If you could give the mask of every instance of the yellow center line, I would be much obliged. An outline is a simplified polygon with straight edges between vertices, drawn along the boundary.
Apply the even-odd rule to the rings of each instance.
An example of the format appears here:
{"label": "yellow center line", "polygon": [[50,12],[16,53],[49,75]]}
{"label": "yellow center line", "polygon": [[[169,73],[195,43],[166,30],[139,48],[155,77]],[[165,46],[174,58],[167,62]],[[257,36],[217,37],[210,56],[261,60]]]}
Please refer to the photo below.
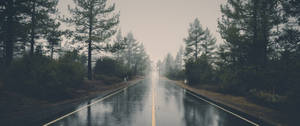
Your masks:
{"label": "yellow center line", "polygon": [[155,92],[154,83],[153,85],[152,98],[152,126],[156,126],[155,113]]}

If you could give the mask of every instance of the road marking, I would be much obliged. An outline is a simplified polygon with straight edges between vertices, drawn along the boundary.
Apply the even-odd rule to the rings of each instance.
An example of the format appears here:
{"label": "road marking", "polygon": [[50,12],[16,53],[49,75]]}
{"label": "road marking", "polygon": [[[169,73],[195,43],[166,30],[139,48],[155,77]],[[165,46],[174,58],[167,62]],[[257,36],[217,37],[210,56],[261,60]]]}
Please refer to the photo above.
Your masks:
{"label": "road marking", "polygon": [[235,116],[247,122],[256,126],[259,126],[259,124],[255,123],[254,122],[247,119],[243,117],[241,117],[241,116],[230,111],[225,109],[225,108],[219,106],[213,103],[198,96],[189,91],[187,91],[187,92],[195,97],[200,99],[218,108]]}
{"label": "road marking", "polygon": [[43,125],[44,126],[48,126],[60,120],[62,120],[62,119],[67,117],[71,115],[84,109],[92,105],[102,101],[105,100],[105,99],[110,97],[121,92],[122,91],[124,90],[121,89],[115,92],[100,99],[95,101],[92,103],[84,106],[74,111],[69,113],[54,120],[50,122]]}
{"label": "road marking", "polygon": [[154,84],[153,82],[152,95],[152,126],[156,126],[155,113],[155,89]]}

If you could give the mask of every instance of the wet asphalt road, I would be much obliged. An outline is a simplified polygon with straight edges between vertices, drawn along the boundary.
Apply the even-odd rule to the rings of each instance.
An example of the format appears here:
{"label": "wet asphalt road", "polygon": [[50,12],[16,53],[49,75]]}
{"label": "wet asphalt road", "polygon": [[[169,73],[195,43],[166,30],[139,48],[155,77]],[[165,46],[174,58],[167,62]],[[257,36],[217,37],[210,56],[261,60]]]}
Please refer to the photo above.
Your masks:
{"label": "wet asphalt road", "polygon": [[64,117],[52,123],[51,126],[124,126],[195,126],[250,126],[253,125],[227,112],[209,104],[206,102],[195,97],[180,87],[167,80],[159,78],[154,72],[153,75],[140,82],[140,83],[125,89],[101,101],[94,103],[97,99],[92,100],[82,104],[78,109],[91,103],[93,104],[78,111]]}

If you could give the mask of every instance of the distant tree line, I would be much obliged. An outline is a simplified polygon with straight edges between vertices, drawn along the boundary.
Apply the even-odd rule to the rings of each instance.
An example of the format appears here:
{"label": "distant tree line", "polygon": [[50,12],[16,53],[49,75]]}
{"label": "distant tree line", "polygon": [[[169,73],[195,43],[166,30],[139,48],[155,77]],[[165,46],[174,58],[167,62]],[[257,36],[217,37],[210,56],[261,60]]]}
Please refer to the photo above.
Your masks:
{"label": "distant tree line", "polygon": [[[113,50],[113,57],[104,57],[98,60],[97,61],[95,66],[94,73],[95,79],[103,80],[107,80],[107,82],[112,81],[119,82],[124,80],[124,79],[128,80],[135,76],[142,76],[146,74],[146,72],[151,70],[151,62],[149,57],[146,53],[145,50],[144,45],[136,40],[131,32],[127,34],[126,38],[122,36],[121,30],[117,33],[115,41],[115,46],[117,46],[122,47],[115,50]],[[112,48],[115,49],[117,48]]]}
{"label": "distant tree line", "polygon": [[[202,84],[211,84],[219,87],[219,91],[233,94],[247,96],[256,100],[263,104],[269,105],[278,109],[296,108],[299,104],[300,88],[300,12],[300,2],[296,0],[227,0],[227,3],[221,6],[222,17],[218,20],[218,30],[225,43],[216,44],[216,40],[207,29],[203,29],[198,19],[191,23],[188,32],[188,36],[184,39],[185,43],[184,69],[181,70],[185,73],[182,78],[186,78],[189,85]],[[173,66],[169,65],[162,68],[171,72],[166,72],[165,75],[170,76],[170,74],[178,74],[172,70]],[[162,64],[170,64],[168,59],[173,59],[168,55]],[[279,107],[282,105],[286,107]]]}
{"label": "distant tree line", "polygon": [[184,74],[185,76],[183,62],[184,50],[182,46],[181,46],[177,54],[176,55],[175,60],[174,57],[169,53],[167,54],[165,58],[161,61],[159,60],[156,65],[156,66],[158,70],[160,75],[164,75],[168,77],[169,78],[173,79],[178,80],[184,79]]}
{"label": "distant tree line", "polygon": [[[136,75],[142,75],[149,65],[150,61],[146,53],[142,44],[136,42],[131,34],[126,38],[121,37],[121,40],[112,42],[110,39],[116,33],[119,20],[119,13],[115,11],[115,4],[110,3],[106,0],[73,0],[75,7],[69,7],[70,16],[66,17],[59,14],[57,8],[58,0],[0,0],[0,89],[3,83],[5,89],[19,91],[32,96],[40,96],[44,98],[60,96],[70,88],[74,88],[78,87],[86,77],[90,80],[97,78],[96,74],[104,73],[100,71],[105,71],[106,67],[100,67],[104,64],[112,65],[109,69],[116,73],[125,73],[117,77],[132,77]],[[106,58],[99,60],[95,59],[95,53],[106,53],[111,54],[110,59],[117,63],[112,64]],[[128,57],[125,61],[115,57],[117,52],[123,54],[122,58]],[[60,24],[69,25],[70,27],[63,29]],[[120,67],[123,69],[115,69],[116,64]],[[93,64],[96,70],[92,70]]]}

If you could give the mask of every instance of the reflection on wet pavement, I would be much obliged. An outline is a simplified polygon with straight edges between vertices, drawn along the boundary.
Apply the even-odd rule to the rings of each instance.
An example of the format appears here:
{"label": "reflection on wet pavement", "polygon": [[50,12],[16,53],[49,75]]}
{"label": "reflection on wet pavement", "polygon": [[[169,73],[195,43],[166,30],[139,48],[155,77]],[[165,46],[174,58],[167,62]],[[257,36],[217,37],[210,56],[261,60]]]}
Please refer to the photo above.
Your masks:
{"label": "reflection on wet pavement", "polygon": [[[154,106],[155,110],[156,125],[159,126],[235,126],[233,125],[242,126],[246,126],[250,124],[205,102],[200,100],[189,94],[183,89],[164,79],[159,78],[155,72],[152,76],[147,78],[138,84],[123,90],[119,93],[86,108],[52,124],[54,126],[81,126],[85,125],[90,126],[152,126],[152,96],[155,92],[155,102]],[[95,99],[83,104],[79,107],[89,104],[98,99]]]}

